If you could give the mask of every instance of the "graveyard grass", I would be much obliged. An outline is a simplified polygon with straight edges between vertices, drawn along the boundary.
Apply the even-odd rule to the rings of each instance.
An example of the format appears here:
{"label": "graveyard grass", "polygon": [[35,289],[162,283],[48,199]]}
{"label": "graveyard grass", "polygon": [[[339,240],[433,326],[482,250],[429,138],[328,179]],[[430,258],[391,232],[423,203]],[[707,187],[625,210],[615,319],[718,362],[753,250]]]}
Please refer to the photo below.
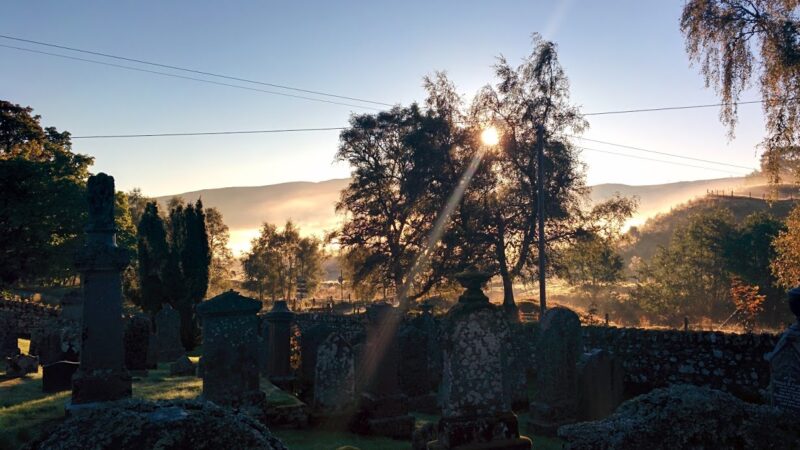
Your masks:
{"label": "graveyard grass", "polygon": [[[5,380],[0,371],[0,450],[15,449],[46,432],[64,418],[64,406],[70,395],[69,391],[52,394],[41,392],[42,372],[40,367],[38,372],[22,378]],[[397,441],[387,438],[355,435],[351,433],[321,430],[299,430],[271,429],[274,435],[283,441],[291,450],[329,450],[344,446],[350,446],[365,450],[379,449],[392,450],[409,448],[409,441]],[[203,380],[193,377],[169,376],[168,364],[160,364],[158,370],[151,370],[146,377],[133,377],[133,396],[150,400],[191,399],[200,394]],[[295,398],[274,388],[268,383],[262,381],[269,402],[275,405],[288,405],[297,402]],[[542,438],[532,436],[535,450],[561,449],[561,440]],[[435,422],[439,417],[428,415],[415,415],[419,427],[425,422]],[[29,341],[20,339],[20,350],[24,353],[28,352]],[[521,428],[525,428],[527,417],[523,414],[520,418]],[[199,357],[191,356],[195,363]]]}

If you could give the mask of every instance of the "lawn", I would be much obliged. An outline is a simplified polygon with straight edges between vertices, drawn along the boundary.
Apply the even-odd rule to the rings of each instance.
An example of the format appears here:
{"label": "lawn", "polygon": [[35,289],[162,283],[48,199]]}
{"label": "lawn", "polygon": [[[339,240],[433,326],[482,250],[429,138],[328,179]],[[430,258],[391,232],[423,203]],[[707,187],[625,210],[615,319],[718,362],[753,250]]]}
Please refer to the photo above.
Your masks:
{"label": "lawn", "polygon": [[[0,406],[0,450],[14,449],[46,432],[64,419],[64,407],[70,396],[68,391],[54,394],[42,393],[42,368],[38,372],[19,379],[3,380],[1,371],[0,374]],[[362,436],[344,432],[321,430],[292,430],[272,429],[274,434],[294,450],[332,450],[340,447],[349,446],[364,450],[379,450],[409,449],[409,442],[376,437]],[[178,377],[169,375],[168,365],[162,363],[157,370],[151,370],[146,377],[133,377],[133,396],[150,400],[177,399],[191,399],[199,395],[202,389],[202,380],[194,377]],[[289,405],[299,402],[296,398],[276,388],[262,378],[262,387],[270,403],[277,405]],[[561,449],[561,441],[552,439],[533,437],[535,450]],[[415,414],[418,424],[438,421],[438,416]],[[20,350],[27,352],[29,342],[20,340]],[[525,429],[526,417],[520,416],[521,429]],[[195,362],[198,356],[191,356]]]}

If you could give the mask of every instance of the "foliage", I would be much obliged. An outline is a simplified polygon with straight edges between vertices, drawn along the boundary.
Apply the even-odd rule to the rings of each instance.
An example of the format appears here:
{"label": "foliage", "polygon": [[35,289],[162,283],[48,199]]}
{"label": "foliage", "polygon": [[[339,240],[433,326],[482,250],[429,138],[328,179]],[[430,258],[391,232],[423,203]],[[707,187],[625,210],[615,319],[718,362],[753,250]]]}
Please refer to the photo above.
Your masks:
{"label": "foliage", "polygon": [[781,231],[773,242],[776,255],[771,264],[771,270],[779,285],[785,288],[792,288],[800,285],[800,206],[796,206],[791,212],[786,221],[786,229]]}
{"label": "foliage", "polygon": [[776,176],[779,172],[776,163],[785,151],[797,145],[800,135],[800,103],[797,98],[800,87],[800,9],[796,0],[689,0],[684,7],[680,26],[686,40],[686,49],[692,61],[698,63],[708,85],[713,86],[722,100],[721,120],[733,130],[737,120],[737,103],[742,93],[750,87],[755,72],[764,103],[763,104],[769,136],[764,140],[766,167]]}
{"label": "foliage", "polygon": [[595,303],[600,291],[607,286],[612,285],[623,279],[623,270],[624,266],[623,259],[616,250],[613,239],[605,238],[594,233],[588,233],[577,239],[575,243],[566,248],[560,255],[559,259],[561,263],[558,268],[557,273],[571,284],[579,286],[588,293],[590,302]]}
{"label": "foliage", "polygon": [[166,263],[169,256],[169,250],[164,223],[158,211],[158,206],[156,202],[151,202],[146,205],[137,229],[138,283],[140,293],[136,298],[141,309],[153,317],[163,305],[169,303],[169,296],[163,279]]}
{"label": "foliage", "polygon": [[82,242],[84,226],[86,222],[85,183],[93,158],[71,152],[70,133],[57,131],[54,127],[42,128],[39,115],[32,115],[33,109],[0,100],[0,202],[0,271],[0,284],[10,284],[20,281],[28,282],[65,283],[76,275],[72,266],[72,257]]}
{"label": "foliage", "polygon": [[293,298],[296,293],[298,277],[305,280],[309,293],[316,289],[322,277],[322,260],[323,256],[320,241],[313,237],[300,237],[300,231],[291,221],[287,221],[283,229],[279,230],[274,224],[263,223],[259,236],[252,241],[251,250],[242,259],[245,283],[245,287],[258,293],[259,299],[263,301],[265,294],[269,294],[272,300]]}
{"label": "foliage", "polygon": [[205,217],[208,236],[209,247],[211,252],[211,263],[209,271],[209,296],[216,295],[232,288],[232,280],[235,275],[233,268],[235,260],[231,251],[228,247],[230,235],[228,226],[224,223],[222,215],[215,207],[205,208]]}
{"label": "foliage", "polygon": [[730,295],[735,308],[735,313],[739,315],[741,323],[745,332],[752,333],[755,327],[757,316],[764,310],[763,306],[766,296],[759,294],[759,287],[745,284],[738,278],[733,278],[730,289]]}

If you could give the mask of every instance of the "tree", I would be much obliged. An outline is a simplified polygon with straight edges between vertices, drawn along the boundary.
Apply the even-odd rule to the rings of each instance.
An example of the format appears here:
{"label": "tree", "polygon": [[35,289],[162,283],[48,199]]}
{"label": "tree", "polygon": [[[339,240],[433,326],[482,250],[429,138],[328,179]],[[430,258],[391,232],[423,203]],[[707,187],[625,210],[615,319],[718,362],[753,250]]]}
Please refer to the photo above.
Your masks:
{"label": "tree", "polygon": [[708,86],[713,86],[722,100],[721,119],[729,127],[732,134],[737,121],[737,104],[742,93],[750,86],[755,70],[758,77],[756,83],[761,91],[768,134],[763,143],[767,165],[775,176],[780,173],[776,163],[784,151],[797,145],[800,137],[800,103],[797,98],[800,91],[800,4],[795,0],[688,0],[684,7],[680,25],[686,40],[686,49],[692,61],[699,64]]}
{"label": "tree", "polygon": [[739,315],[742,326],[745,332],[752,333],[756,324],[756,318],[763,310],[763,304],[766,298],[766,295],[760,295],[758,286],[746,285],[738,277],[734,277],[731,283],[730,291],[730,295],[735,308],[735,314]]}
{"label": "tree", "polygon": [[624,264],[623,259],[616,250],[612,239],[605,238],[595,233],[587,233],[576,239],[575,243],[567,247],[560,255],[557,273],[573,285],[579,286],[589,294],[590,304],[596,304],[600,291],[606,287],[622,280]]}
{"label": "tree", "polygon": [[[345,215],[344,225],[334,236],[344,252],[360,251],[367,255],[362,270],[364,274],[377,273],[394,287],[399,302],[405,306],[411,301],[424,295],[441,282],[446,272],[441,266],[447,262],[452,249],[440,241],[430,238],[436,217],[452,191],[455,165],[451,163],[454,124],[430,110],[424,111],[415,103],[408,107],[397,107],[375,114],[354,115],[350,120],[350,126],[341,133],[337,160],[348,162],[352,168],[351,182],[342,192],[340,201],[336,205],[337,212]],[[424,256],[427,264],[421,264],[419,258]]]}
{"label": "tree", "polygon": [[790,213],[785,222],[785,230],[780,231],[774,240],[773,244],[776,254],[770,266],[773,275],[780,286],[787,289],[800,286],[800,207],[795,207]]}
{"label": "tree", "polygon": [[478,242],[488,242],[494,260],[492,265],[502,279],[504,290],[504,306],[510,310],[516,310],[512,284],[525,271],[536,272],[547,269],[533,265],[536,245],[540,239],[536,226],[538,218],[538,176],[537,145],[544,145],[544,205],[546,224],[550,239],[557,240],[574,230],[575,219],[579,213],[579,202],[587,192],[577,154],[567,138],[566,132],[581,132],[587,125],[577,107],[570,104],[568,80],[559,62],[555,45],[534,34],[532,52],[516,69],[502,56],[495,68],[497,86],[487,86],[478,95],[472,105],[473,120],[477,123],[489,123],[498,127],[502,136],[499,146],[492,157],[484,159],[485,176],[491,181],[483,184],[485,191],[475,197],[482,205],[474,211],[485,211],[474,231],[485,236]]}
{"label": "tree", "polygon": [[230,235],[228,226],[224,223],[222,214],[214,207],[205,208],[205,215],[209,246],[211,253],[211,263],[209,271],[209,295],[215,295],[231,288],[231,281],[234,276],[233,266],[234,262],[234,258],[232,253],[228,246]]}
{"label": "tree", "polygon": [[75,278],[72,259],[82,241],[86,221],[85,182],[89,174],[88,169],[94,160],[90,157],[72,152],[70,134],[52,127],[42,128],[39,115],[34,115],[31,108],[0,100],[0,202],[0,274],[0,284],[11,284],[19,281],[65,283]]}
{"label": "tree", "polygon": [[163,280],[166,264],[170,256],[165,227],[158,210],[157,202],[151,202],[146,205],[137,229],[138,290],[138,295],[134,295],[131,300],[138,300],[137,306],[153,317],[161,308],[165,304],[170,302],[167,287]]}
{"label": "tree", "polygon": [[287,221],[283,229],[278,229],[274,224],[264,223],[257,238],[253,239],[250,252],[245,255],[242,262],[245,279],[245,287],[258,293],[259,299],[263,301],[264,293],[269,293],[273,301],[280,297],[286,299],[292,298],[296,292],[298,278],[304,278],[310,290],[315,289],[321,278],[322,251],[319,240],[311,237],[300,237],[300,231],[291,221]]}

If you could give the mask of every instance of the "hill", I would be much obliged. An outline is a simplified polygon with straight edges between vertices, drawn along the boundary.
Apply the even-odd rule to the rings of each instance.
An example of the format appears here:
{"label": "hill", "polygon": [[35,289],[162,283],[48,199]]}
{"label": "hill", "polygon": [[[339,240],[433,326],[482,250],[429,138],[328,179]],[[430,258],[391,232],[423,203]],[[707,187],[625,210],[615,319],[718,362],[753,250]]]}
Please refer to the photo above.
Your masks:
{"label": "hill", "polygon": [[758,212],[765,212],[782,221],[796,204],[794,200],[788,198],[771,202],[755,196],[751,197],[747,195],[710,195],[690,201],[675,207],[666,213],[659,214],[647,220],[642,227],[628,231],[629,236],[637,235],[632,243],[624,248],[622,254],[628,263],[635,256],[647,261],[653,256],[659,246],[666,246],[677,228],[687,222],[688,218],[693,214],[717,208],[724,208],[730,210],[737,222],[743,221],[748,215]]}
{"label": "hill", "polygon": [[[305,234],[322,235],[325,231],[336,227],[339,221],[335,213],[334,207],[340,192],[348,183],[350,179],[334,179],[321,182],[294,182],[263,186],[210,189],[175,194],[190,202],[202,197],[205,206],[218,208],[231,231],[231,247],[236,255],[248,249],[250,240],[257,235],[259,227],[265,221],[280,225],[290,218],[297,223]],[[594,203],[608,199],[616,193],[627,197],[636,196],[639,201],[639,208],[636,216],[630,222],[631,226],[642,224],[646,219],[659,213],[668,212],[670,208],[694,198],[705,196],[708,191],[723,191],[752,189],[753,180],[740,177],[690,181],[656,185],[634,186],[622,184],[603,184],[592,186],[590,200]],[[158,197],[158,201],[165,202],[174,195]]]}

